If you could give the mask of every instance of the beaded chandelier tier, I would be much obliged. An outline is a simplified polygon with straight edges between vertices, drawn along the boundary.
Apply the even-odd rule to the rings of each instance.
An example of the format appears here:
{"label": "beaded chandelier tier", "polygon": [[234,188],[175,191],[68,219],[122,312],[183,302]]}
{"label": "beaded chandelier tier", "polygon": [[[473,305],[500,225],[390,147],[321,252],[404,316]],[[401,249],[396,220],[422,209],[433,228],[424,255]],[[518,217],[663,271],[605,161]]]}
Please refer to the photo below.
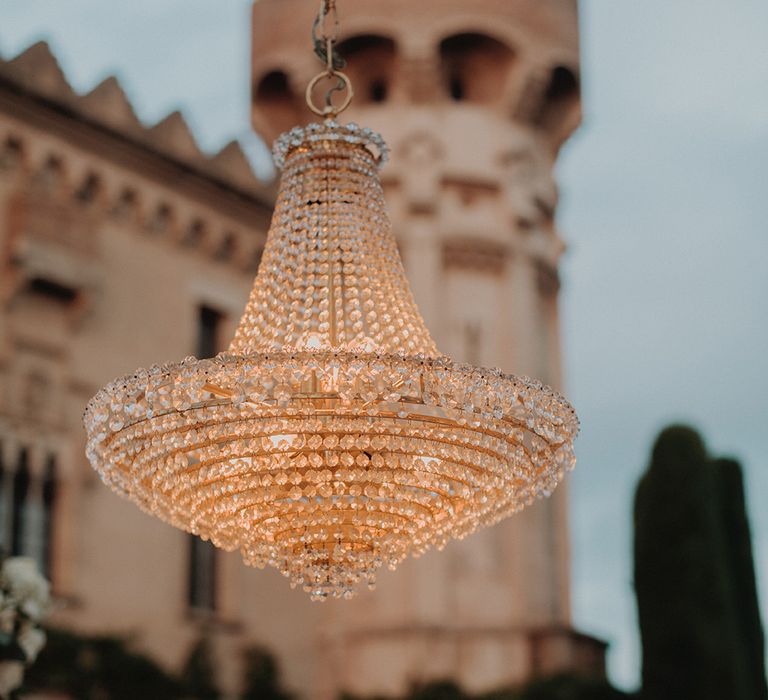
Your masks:
{"label": "beaded chandelier tier", "polygon": [[385,208],[378,168],[387,156],[382,139],[369,130],[328,120],[283,134],[273,152],[283,175],[264,255],[244,314],[229,349],[212,359],[195,359],[143,369],[108,384],[89,403],[85,412],[88,458],[105,483],[146,511],[225,550],[239,549],[247,565],[276,567],[315,599],[352,595],[361,581],[372,585],[382,564],[394,568],[404,559],[494,523],[551,492],[575,461],[572,444],[579,426],[572,407],[557,393],[533,380],[458,364],[439,353],[412,298]]}

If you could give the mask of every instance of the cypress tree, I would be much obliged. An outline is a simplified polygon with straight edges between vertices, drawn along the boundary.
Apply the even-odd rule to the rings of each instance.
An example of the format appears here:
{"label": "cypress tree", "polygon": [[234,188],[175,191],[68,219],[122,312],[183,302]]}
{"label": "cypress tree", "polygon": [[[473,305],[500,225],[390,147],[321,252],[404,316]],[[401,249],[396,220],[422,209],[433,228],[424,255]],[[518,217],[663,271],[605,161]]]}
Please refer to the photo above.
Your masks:
{"label": "cypress tree", "polygon": [[638,484],[634,509],[634,579],[642,644],[642,668],[643,696],[649,700],[750,700],[743,684],[722,531],[715,489],[714,467],[698,434],[686,426],[673,426],[662,431],[653,448],[650,465]]}
{"label": "cypress tree", "polygon": [[724,536],[726,557],[731,579],[731,591],[734,598],[734,608],[741,645],[740,652],[745,668],[745,682],[748,687],[748,697],[757,700],[768,700],[768,688],[766,684],[764,649],[764,637],[760,613],[755,575],[749,522],[746,509],[742,471],[740,464],[732,459],[719,459],[714,463],[721,522]]}

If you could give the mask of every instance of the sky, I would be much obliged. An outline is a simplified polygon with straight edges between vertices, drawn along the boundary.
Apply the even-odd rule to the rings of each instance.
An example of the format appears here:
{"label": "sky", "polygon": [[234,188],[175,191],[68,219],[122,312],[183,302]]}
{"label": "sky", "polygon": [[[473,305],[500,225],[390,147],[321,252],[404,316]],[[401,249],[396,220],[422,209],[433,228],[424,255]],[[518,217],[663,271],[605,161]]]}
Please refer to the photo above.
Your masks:
{"label": "sky", "polygon": [[[655,434],[669,422],[688,422],[701,430],[712,453],[737,456],[745,465],[764,621],[768,614],[768,399],[768,2],[754,0],[581,0],[584,125],[564,148],[557,168],[562,196],[558,222],[569,247],[563,261],[562,319],[568,395],[583,422],[571,490],[574,622],[578,628],[610,641],[609,672],[616,685],[637,687],[640,663],[631,575],[631,510],[634,485],[645,467]],[[249,0],[135,0],[119,3],[90,0],[0,0],[0,52],[6,59],[42,37],[48,40],[75,89],[85,93],[108,74],[117,74],[141,118],[150,124],[181,107],[203,148],[215,152],[234,136],[244,140],[265,174],[264,148],[248,129]]]}

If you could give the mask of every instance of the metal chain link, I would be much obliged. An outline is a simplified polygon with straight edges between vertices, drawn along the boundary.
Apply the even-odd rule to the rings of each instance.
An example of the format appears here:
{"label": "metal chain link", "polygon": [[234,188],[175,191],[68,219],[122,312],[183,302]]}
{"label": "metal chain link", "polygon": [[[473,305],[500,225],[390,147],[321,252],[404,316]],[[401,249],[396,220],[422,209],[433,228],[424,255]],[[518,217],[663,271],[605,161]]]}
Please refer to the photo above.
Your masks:
{"label": "metal chain link", "polygon": [[[319,12],[313,23],[312,30],[312,39],[315,53],[325,66],[325,71],[318,74],[308,84],[305,95],[308,107],[316,114],[328,118],[334,118],[348,107],[354,94],[351,82],[348,76],[340,70],[346,66],[346,61],[336,53],[335,48],[339,35],[339,23],[335,0],[321,0]],[[313,103],[313,92],[318,83],[331,80],[331,86],[325,91],[324,100],[324,105],[320,108]],[[346,96],[340,105],[334,105],[333,98],[334,94],[346,92]]]}
{"label": "metal chain link", "polygon": [[329,73],[335,70],[340,70],[346,66],[346,61],[339,55],[334,50],[339,34],[339,21],[336,6],[336,0],[321,0],[320,9],[312,27],[312,39],[315,53],[318,57],[328,68]]}

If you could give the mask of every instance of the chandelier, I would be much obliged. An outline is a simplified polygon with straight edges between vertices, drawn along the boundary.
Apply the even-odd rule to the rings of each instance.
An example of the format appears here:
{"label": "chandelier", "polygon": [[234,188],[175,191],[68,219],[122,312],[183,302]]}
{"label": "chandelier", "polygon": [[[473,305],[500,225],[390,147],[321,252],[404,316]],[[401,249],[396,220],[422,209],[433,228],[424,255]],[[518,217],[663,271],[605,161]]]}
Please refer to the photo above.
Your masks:
{"label": "chandelier", "polygon": [[[572,445],[579,424],[569,402],[537,381],[453,362],[438,351],[413,300],[387,215],[378,170],[388,155],[384,141],[371,130],[337,122],[335,117],[349,102],[353,91],[333,50],[335,34],[324,29],[335,8],[326,0],[314,28],[323,27],[315,46],[327,67],[307,88],[308,105],[325,120],[281,135],[273,147],[276,166],[284,171],[262,260],[242,319],[228,350],[214,358],[151,366],[109,383],[89,403],[84,414],[88,458],[104,482],[148,512],[225,550],[239,549],[247,565],[275,567],[314,598],[351,597],[361,582],[373,587],[381,565],[394,569],[402,560],[492,524],[549,494],[575,462]],[[312,102],[312,89],[322,77],[335,81],[321,109]],[[333,107],[332,92],[347,89],[344,105]]]}

